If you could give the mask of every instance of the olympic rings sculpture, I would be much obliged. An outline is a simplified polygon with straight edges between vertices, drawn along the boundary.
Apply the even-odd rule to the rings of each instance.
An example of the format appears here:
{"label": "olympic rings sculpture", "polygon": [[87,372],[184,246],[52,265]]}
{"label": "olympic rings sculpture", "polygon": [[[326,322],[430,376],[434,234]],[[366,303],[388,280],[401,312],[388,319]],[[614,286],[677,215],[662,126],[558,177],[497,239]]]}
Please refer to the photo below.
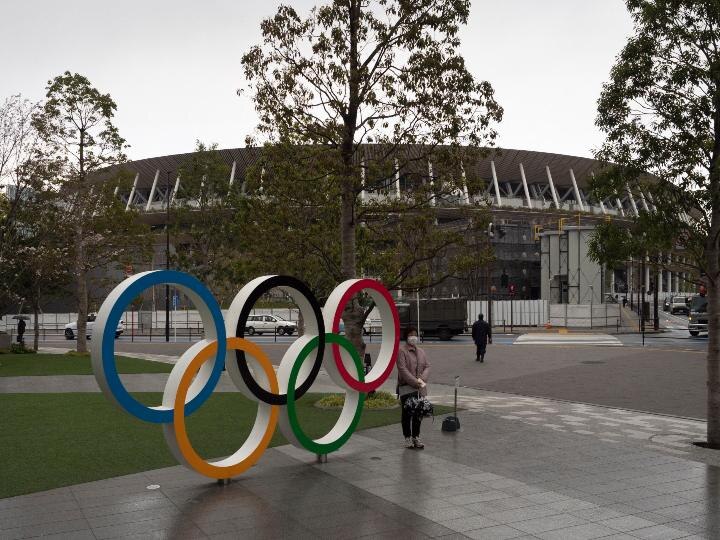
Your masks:
{"label": "olympic rings sculpture", "polygon": [[[109,294],[97,314],[91,347],[93,371],[102,391],[120,409],[143,421],[161,424],[167,444],[178,461],[196,472],[211,478],[224,479],[239,475],[257,462],[269,443],[279,422],[282,433],[294,445],[317,454],[327,454],[337,450],[349,439],[360,418],[366,393],[378,388],[392,373],[397,357],[399,341],[399,319],[395,304],[386,288],[374,279],[357,279],[344,281],[332,292],[322,310],[307,285],[294,277],[273,275],[258,277],[244,286],[231,303],[224,320],[219,306],[209,290],[193,276],[177,271],[157,270],[137,274],[124,280]],[[139,402],[127,391],[119,377],[115,363],[115,330],[125,308],[135,297],[151,286],[172,284],[191,299],[199,313],[205,329],[205,338],[194,344],[183,353],[169,375],[165,388],[161,405],[150,407]],[[212,462],[203,459],[194,449],[187,434],[185,418],[197,410],[209,398],[220,379],[224,367],[242,394],[258,403],[256,420],[248,437],[238,450],[228,457]],[[245,324],[255,302],[261,295],[277,286],[293,297],[305,322],[305,332],[287,348],[276,373],[270,360],[260,346],[244,338]],[[328,343],[332,354],[332,361],[326,362],[325,368],[332,381],[346,391],[345,403],[336,424],[326,435],[314,440],[304,433],[298,421],[296,403],[310,388],[319,374]],[[361,359],[352,344],[338,332],[343,311],[349,300],[359,291],[367,291],[377,306],[383,322],[383,335],[377,362],[366,376]]]}

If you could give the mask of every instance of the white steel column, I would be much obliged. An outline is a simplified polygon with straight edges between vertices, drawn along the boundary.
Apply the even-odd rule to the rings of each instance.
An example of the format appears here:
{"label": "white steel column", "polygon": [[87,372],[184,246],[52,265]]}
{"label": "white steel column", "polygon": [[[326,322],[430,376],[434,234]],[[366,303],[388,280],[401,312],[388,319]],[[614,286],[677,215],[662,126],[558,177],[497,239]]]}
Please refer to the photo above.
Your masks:
{"label": "white steel column", "polygon": [[176,179],[176,180],[170,200],[170,206],[173,203],[177,195],[179,189],[180,181],[180,176],[178,175]]}
{"label": "white steel column", "polygon": [[[672,286],[673,282],[672,281],[672,271],[669,269],[667,271],[667,288],[669,293],[673,293]],[[666,259],[666,264],[669,268],[672,262],[672,254],[669,254]]]}
{"label": "white steel column", "polygon": [[401,194],[400,185],[400,178],[399,165],[397,159],[394,159],[395,179],[395,193],[397,198],[400,198]]}
{"label": "white steel column", "polygon": [[616,197],[616,202],[618,210],[623,218],[625,215],[625,213],[621,202],[619,197]]}
{"label": "white steel column", "polygon": [[360,196],[361,202],[365,202],[367,198],[367,193],[365,189],[366,178],[366,174],[364,164],[364,160],[362,160],[360,165],[361,169],[361,189]]}
{"label": "white steel column", "polygon": [[230,188],[233,184],[235,179],[236,169],[236,161],[233,161],[231,171],[229,182],[229,183]]}
{"label": "white steel column", "polygon": [[491,170],[492,174],[495,193],[496,199],[496,204],[498,207],[502,206],[502,202],[499,187],[494,161],[491,161]]}
{"label": "white steel column", "polygon": [[663,274],[661,266],[662,257],[662,253],[661,253],[659,254],[658,255],[658,261],[657,280],[657,289],[659,293],[663,292]]}
{"label": "white steel column", "polygon": [[150,211],[152,202],[153,202],[153,199],[156,189],[160,171],[161,170],[157,169],[154,178],[148,199],[146,206],[145,211]]}
{"label": "white steel column", "polygon": [[647,197],[647,198],[650,202],[651,209],[656,212],[657,210],[657,206],[655,205],[653,197],[651,192],[648,192]]}
{"label": "white steel column", "polygon": [[138,182],[139,177],[139,173],[136,173],[131,191],[126,206],[126,212],[130,207],[133,201]]}
{"label": "white steel column", "polygon": [[461,166],[462,189],[463,197],[463,201],[466,206],[470,204],[469,192],[467,187],[465,170],[463,165],[461,161],[460,168]]}
{"label": "white steel column", "polygon": [[649,287],[650,281],[650,270],[649,257],[646,252],[645,259],[645,272],[644,283],[643,287],[646,291],[646,293]]}
{"label": "white steel column", "polygon": [[639,190],[640,195],[642,204],[645,211],[647,212],[651,211],[650,210],[643,192],[642,190]]}
{"label": "white steel column", "polygon": [[520,163],[519,166],[526,201],[528,208],[532,208],[532,205],[529,193],[528,185],[526,179],[524,168],[522,163]]}
{"label": "white steel column", "polygon": [[[598,199],[599,205],[603,214],[607,214],[607,210],[602,199]],[[594,172],[591,172],[591,175],[593,179],[593,181],[595,177]]]}
{"label": "white steel column", "polygon": [[560,208],[558,196],[552,178],[550,170],[548,165],[546,165],[546,172],[551,193],[556,208],[558,209]]}
{"label": "white steel column", "polygon": [[433,173],[432,162],[428,160],[428,175],[430,184],[431,194],[430,202],[431,206],[435,206],[436,202],[435,194],[434,189],[434,184]]}
{"label": "white steel column", "polygon": [[634,197],[631,191],[628,183],[626,181],[626,191],[631,203],[631,206],[636,217],[638,217],[639,213],[635,202]]}
{"label": "white steel column", "polygon": [[573,169],[571,167],[569,171],[575,195],[576,201],[582,211],[586,210],[579,191],[574,173]]}

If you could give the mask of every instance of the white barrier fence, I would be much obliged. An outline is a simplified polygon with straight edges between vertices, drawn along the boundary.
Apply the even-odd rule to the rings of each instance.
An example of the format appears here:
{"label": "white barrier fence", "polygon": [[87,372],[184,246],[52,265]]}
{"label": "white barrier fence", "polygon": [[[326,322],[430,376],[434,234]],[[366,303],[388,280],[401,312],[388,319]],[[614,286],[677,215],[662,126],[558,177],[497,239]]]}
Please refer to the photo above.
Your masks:
{"label": "white barrier fence", "polygon": [[[541,327],[550,322],[551,326],[587,327],[616,326],[620,318],[619,304],[576,305],[554,304],[548,306],[547,300],[499,300],[492,302],[492,324],[496,327],[504,326]],[[125,311],[121,319],[125,323],[126,333],[165,330],[165,310],[159,311]],[[170,329],[178,331],[182,330],[197,334],[203,333],[202,322],[197,310],[170,310]],[[39,316],[39,327],[44,334],[62,334],[66,324],[77,321],[77,313],[44,313]],[[252,315],[275,315],[291,321],[298,321],[298,310],[294,308],[264,308],[252,310]],[[471,327],[481,312],[488,320],[488,301],[467,301],[467,325]],[[17,327],[17,320],[13,318],[13,314],[7,314],[0,321],[0,330],[15,334]],[[26,320],[26,334],[30,335],[34,330],[34,319]],[[368,319],[373,322],[379,319],[375,310]]]}
{"label": "white barrier fence", "polygon": [[[492,301],[492,322],[493,326],[541,326],[546,325],[548,309],[546,300],[504,300],[500,301]],[[471,326],[477,319],[479,314],[483,314],[486,320],[488,320],[488,301],[468,301],[468,326]]]}
{"label": "white barrier fence", "polygon": [[[137,329],[148,328],[165,328],[166,313],[163,309],[156,311],[125,311],[120,318],[128,329],[132,327]],[[43,313],[38,315],[38,325],[41,330],[49,334],[54,333],[62,334],[66,324],[77,322],[77,313]],[[198,310],[170,310],[170,328],[175,329],[183,329],[190,328],[196,330],[202,330],[202,322]],[[291,321],[298,321],[298,310],[294,308],[264,308],[252,310],[251,315],[275,315]],[[6,314],[0,321],[0,330],[8,332],[16,332],[18,321],[14,318],[16,314]],[[26,334],[31,334],[34,330],[35,321],[31,314],[22,314],[30,319],[26,320]],[[224,316],[227,310],[222,310]]]}
{"label": "white barrier fence", "polygon": [[620,304],[614,304],[574,305],[570,304],[550,304],[550,322],[551,326],[578,328],[613,327],[617,327],[621,326],[620,312]]}

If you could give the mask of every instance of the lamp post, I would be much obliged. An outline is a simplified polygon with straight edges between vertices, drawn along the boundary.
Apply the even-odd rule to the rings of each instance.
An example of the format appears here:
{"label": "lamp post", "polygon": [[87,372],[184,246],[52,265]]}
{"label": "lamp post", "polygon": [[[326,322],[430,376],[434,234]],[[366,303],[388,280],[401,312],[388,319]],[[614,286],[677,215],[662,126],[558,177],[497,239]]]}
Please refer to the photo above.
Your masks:
{"label": "lamp post", "polygon": [[493,296],[497,289],[495,285],[490,286],[490,291],[488,307],[488,322],[492,329],[493,321],[493,311],[492,306]]}
{"label": "lamp post", "polygon": [[641,305],[639,310],[641,315],[641,323],[642,343],[644,348],[645,342],[645,301],[646,289],[647,285],[644,281],[645,271],[645,266],[646,262],[643,256],[641,264],[641,276],[640,280],[641,286]]}
{"label": "lamp post", "polygon": [[[169,169],[166,173],[166,270],[170,270],[170,263],[169,259],[170,255],[170,236],[169,232],[170,220],[170,200],[171,196],[170,189],[170,173]],[[165,289],[165,338],[166,342],[170,342],[170,323],[169,319],[170,307],[170,289],[169,284],[166,284]]]}

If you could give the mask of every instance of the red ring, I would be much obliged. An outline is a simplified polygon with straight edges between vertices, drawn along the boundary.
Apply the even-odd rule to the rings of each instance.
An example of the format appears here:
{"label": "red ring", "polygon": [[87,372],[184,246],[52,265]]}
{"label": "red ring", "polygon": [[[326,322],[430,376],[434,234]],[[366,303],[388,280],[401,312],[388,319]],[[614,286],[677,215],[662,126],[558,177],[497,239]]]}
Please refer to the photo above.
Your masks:
{"label": "red ring", "polygon": [[339,345],[331,344],[336,367],[343,380],[354,390],[367,393],[375,390],[387,380],[393,370],[399,349],[400,329],[399,316],[393,300],[387,289],[378,282],[371,279],[361,279],[353,283],[343,295],[338,303],[338,307],[333,319],[332,332],[337,334],[344,307],[353,295],[365,289],[371,289],[380,293],[388,304],[392,313],[395,332],[392,356],[385,370],[375,381],[367,382],[361,382],[356,379],[347,371],[341,358]]}

